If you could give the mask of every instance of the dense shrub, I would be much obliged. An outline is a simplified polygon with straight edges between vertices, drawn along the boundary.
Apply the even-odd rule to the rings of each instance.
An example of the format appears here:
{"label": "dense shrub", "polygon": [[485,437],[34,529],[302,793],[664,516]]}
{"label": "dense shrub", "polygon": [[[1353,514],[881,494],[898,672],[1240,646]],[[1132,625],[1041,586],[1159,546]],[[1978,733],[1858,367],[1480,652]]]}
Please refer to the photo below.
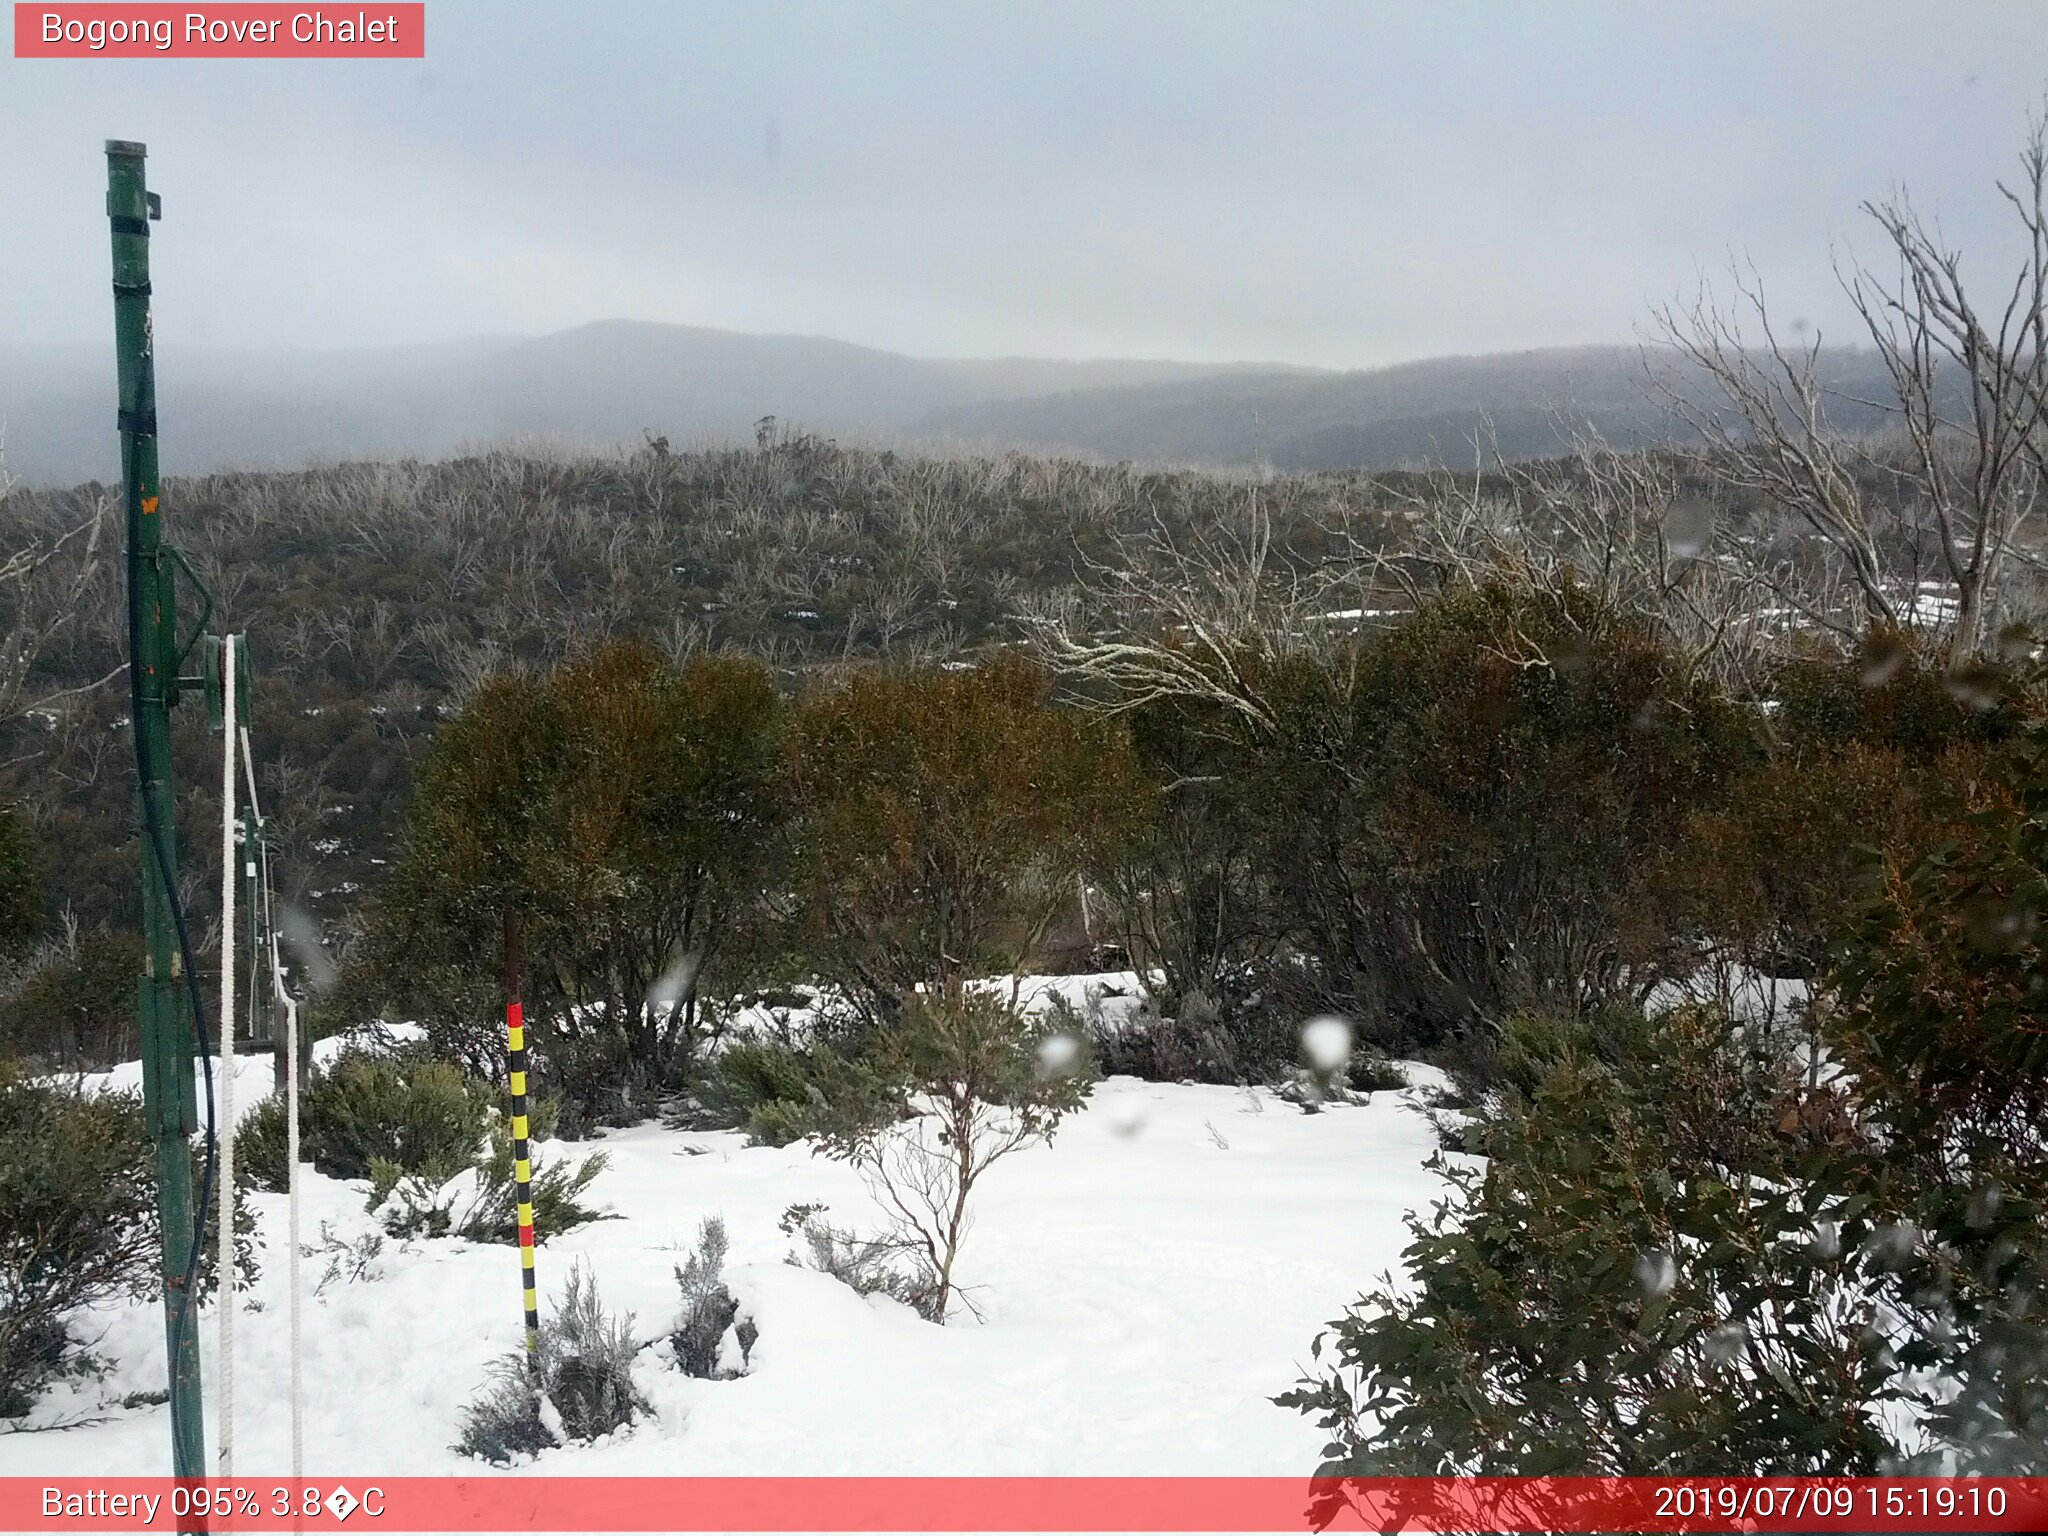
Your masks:
{"label": "dense shrub", "polygon": [[511,673],[491,681],[436,738],[413,799],[404,855],[379,904],[354,984],[366,1004],[385,1001],[423,1019],[442,1052],[480,1072],[503,1060],[503,1034],[496,1022],[508,953],[519,964],[536,1084],[559,1102],[564,1133],[645,1118],[687,1083],[699,1045],[717,1022],[706,1014],[704,998],[730,994],[757,958],[759,925],[746,919],[757,904],[782,805],[773,792],[779,707],[768,671],[751,662],[702,655],[673,668],[643,644],[613,643],[536,679]]}
{"label": "dense shrub", "polygon": [[142,970],[140,937],[129,930],[82,930],[63,939],[53,939],[26,958],[19,979],[0,1004],[0,1053],[59,1069],[96,1069],[137,1056],[136,979]]}
{"label": "dense shrub", "polygon": [[1118,837],[1098,841],[1088,874],[1101,893],[1104,929],[1116,939],[1140,975],[1162,1020],[1182,1021],[1183,1010],[1216,1010],[1225,1029],[1231,1028],[1256,964],[1271,957],[1284,940],[1265,905],[1258,801],[1269,791],[1242,727],[1215,705],[1183,698],[1146,701],[1125,715],[1135,770],[1133,811]]}
{"label": "dense shrub", "polygon": [[1050,677],[1019,657],[1005,655],[964,672],[857,672],[805,694],[794,710],[787,739],[786,778],[795,820],[795,943],[803,957],[871,1024],[885,1019],[922,986],[956,1000],[968,980],[1017,968],[1074,896],[1077,875],[1093,842],[1110,837],[1127,813],[1131,776],[1119,732],[1050,702]]}
{"label": "dense shrub", "polygon": [[1390,1049],[1433,1044],[1462,1028],[1490,1027],[1517,1010],[1581,1013],[1630,996],[1644,984],[1647,959],[1629,941],[1641,876],[1678,837],[1685,811],[1708,800],[1751,749],[1752,727],[1705,684],[1688,678],[1651,633],[1570,586],[1550,593],[1495,586],[1444,597],[1369,641],[1346,670],[1305,675],[1292,689],[1285,758],[1271,778],[1263,833],[1279,913],[1311,967],[1276,969],[1274,986],[1297,998],[1309,979],[1318,995],[1301,1001],[1373,1024]]}
{"label": "dense shrub", "polygon": [[[497,1095],[489,1086],[467,1076],[416,1044],[389,1050],[347,1049],[302,1085],[300,1103],[301,1156],[322,1174],[339,1179],[367,1179],[382,1165],[404,1173],[446,1178],[475,1161],[490,1130]],[[237,1136],[237,1160],[262,1189],[285,1189],[285,1111],[282,1095],[273,1095],[243,1117]]]}
{"label": "dense shrub", "polygon": [[1718,798],[1692,808],[1681,840],[1661,852],[1662,873],[1645,884],[1636,912],[1641,946],[1710,946],[1717,958],[1752,972],[1817,981],[1846,918],[1865,901],[1876,873],[1873,854],[1912,861],[1951,835],[1962,791],[1993,769],[1996,746],[2018,730],[2023,706],[2017,694],[1981,708],[1958,699],[1942,663],[1897,638],[1872,641],[1854,659],[1801,659],[1780,665],[1765,682],[1759,749]]}
{"label": "dense shrub", "polygon": [[24,1415],[50,1380],[91,1364],[73,1325],[78,1309],[125,1295],[143,1295],[154,1282],[159,1249],[154,1202],[155,1181],[138,1098],[116,1094],[85,1095],[66,1087],[26,1081],[10,1068],[0,1068],[0,1268],[0,1419]]}
{"label": "dense shrub", "polygon": [[1833,978],[1826,1032],[1866,1116],[1881,1130],[1886,1156],[1870,1173],[1882,1207],[1919,1239],[1902,1258],[1894,1303],[1926,1338],[1943,1340],[1940,1361],[1953,1390],[1929,1406],[1929,1421],[1966,1468],[2011,1473],[2048,1472],[2048,1330],[2039,1302],[2048,1285],[2048,945],[2043,944],[2048,897],[2048,736],[2032,731],[1998,756],[2002,773],[1955,789],[1974,804],[1949,841],[1917,858],[1887,856],[1861,921],[1847,934]]}
{"label": "dense shrub", "polygon": [[41,929],[44,916],[43,858],[37,839],[20,809],[0,799],[0,958],[22,949]]}
{"label": "dense shrub", "polygon": [[1870,1203],[1813,1174],[1815,1164],[1856,1155],[1856,1135],[1839,1092],[1807,1083],[1798,1064],[1763,1036],[1706,1010],[1655,1019],[1613,1010],[1602,1015],[1515,1021],[1501,1048],[1503,1088],[1474,1133],[1484,1166],[1436,1158],[1453,1194],[1435,1213],[1410,1217],[1414,1240],[1405,1255],[1413,1286],[1377,1288],[1315,1345],[1330,1364],[1281,1401],[1314,1415],[1333,1433],[1325,1470],[1334,1474],[1425,1475],[1874,1473],[1899,1451],[1882,1416],[1911,1357],[1873,1298]]}

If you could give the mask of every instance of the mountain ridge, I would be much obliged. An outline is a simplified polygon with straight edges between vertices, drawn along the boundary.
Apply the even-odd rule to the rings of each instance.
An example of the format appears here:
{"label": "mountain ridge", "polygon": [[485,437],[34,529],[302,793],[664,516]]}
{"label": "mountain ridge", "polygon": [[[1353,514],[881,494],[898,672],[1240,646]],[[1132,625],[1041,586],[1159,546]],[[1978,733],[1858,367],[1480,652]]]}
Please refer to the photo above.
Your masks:
{"label": "mountain ridge", "polygon": [[[158,396],[166,474],[366,458],[441,457],[483,444],[526,438],[604,447],[662,436],[677,446],[752,442],[756,421],[911,450],[1019,450],[1148,463],[1303,470],[1390,467],[1417,461],[1470,462],[1472,438],[1484,429],[1510,459],[1556,452],[1559,413],[1585,420],[1617,447],[1639,447],[1684,435],[1653,402],[1637,348],[1598,345],[1418,360],[1373,369],[1335,370],[1274,363],[1195,363],[1153,359],[921,358],[829,338],[610,319],[536,337],[485,337],[352,352],[166,345],[159,358]],[[10,471],[33,484],[69,484],[117,477],[110,363],[85,353],[0,353],[0,416]],[[1851,352],[1837,359],[1845,380],[1857,385],[1874,364]]]}

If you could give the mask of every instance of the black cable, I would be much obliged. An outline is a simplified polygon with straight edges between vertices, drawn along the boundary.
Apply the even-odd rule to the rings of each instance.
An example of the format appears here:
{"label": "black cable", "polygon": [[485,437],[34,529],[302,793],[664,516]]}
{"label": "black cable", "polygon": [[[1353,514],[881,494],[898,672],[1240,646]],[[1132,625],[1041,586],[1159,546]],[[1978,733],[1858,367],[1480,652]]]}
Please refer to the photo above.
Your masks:
{"label": "black cable", "polygon": [[[193,1014],[195,1041],[205,1086],[206,1120],[206,1154],[194,1224],[193,1243],[181,1284],[181,1303],[174,1320],[169,1347],[171,1379],[169,1399],[175,1443],[182,1442],[179,1401],[175,1378],[191,1311],[196,1305],[195,1285],[218,1174],[219,1144],[210,1041],[206,1028],[204,1005],[185,915],[153,799],[141,782],[144,769],[141,735],[143,712],[138,611],[133,599],[139,562],[132,541],[128,552],[131,730],[134,742],[145,837],[150,847],[172,917]],[[176,1088],[182,1104],[183,1083]]]}
{"label": "black cable", "polygon": [[[193,1013],[195,1044],[205,1090],[205,1160],[194,1222],[194,1236],[182,1283],[184,1298],[172,1337],[173,1364],[184,1344],[184,1333],[190,1313],[197,1305],[195,1285],[217,1187],[219,1140],[213,1072],[213,1055],[205,1021],[205,1012],[184,911],[173,882],[160,828],[146,804],[145,815],[159,873],[167,893]],[[177,1396],[174,1390],[171,1400],[175,1410]]]}

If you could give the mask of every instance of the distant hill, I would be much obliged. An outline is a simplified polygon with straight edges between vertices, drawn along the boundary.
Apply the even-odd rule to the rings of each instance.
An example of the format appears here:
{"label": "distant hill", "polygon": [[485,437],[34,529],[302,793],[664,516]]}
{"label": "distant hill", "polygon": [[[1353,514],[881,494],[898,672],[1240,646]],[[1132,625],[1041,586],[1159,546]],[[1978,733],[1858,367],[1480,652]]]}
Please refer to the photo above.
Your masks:
{"label": "distant hill", "polygon": [[[158,357],[163,463],[169,474],[301,464],[313,458],[444,457],[468,445],[548,437],[588,446],[666,436],[676,448],[708,442],[751,442],[754,421],[771,414],[788,427],[909,447],[1012,448],[1154,463],[1306,469],[1470,460],[1469,437],[1488,419],[1503,452],[1519,458],[1555,451],[1553,414],[1563,408],[1592,421],[1618,447],[1666,439],[1671,429],[1643,390],[1641,361],[1631,348],[1585,348],[1442,360],[1342,373],[1260,364],[1206,365],[1155,361],[925,360],[821,338],[750,334],[617,320],[536,338],[487,338],[418,348],[352,352],[228,351],[166,347]],[[20,353],[0,353],[0,420],[10,469],[34,484],[115,478],[111,357]],[[1851,372],[1874,366],[1845,353]]]}
{"label": "distant hill", "polygon": [[[1658,399],[1643,354],[1633,347],[1588,347],[1430,360],[1367,371],[1290,375],[1250,372],[983,402],[943,409],[914,424],[924,436],[968,444],[1013,444],[1135,462],[1213,466],[1266,463],[1283,470],[1396,467],[1411,464],[1471,465],[1475,438],[1483,435],[1507,459],[1525,459],[1558,453],[1561,419],[1590,423],[1610,445],[1629,450],[1689,436]],[[1875,355],[1844,351],[1829,359],[1824,382],[1851,397],[1882,399],[1889,388]],[[1877,411],[1842,402],[1831,413],[1839,426],[1859,430],[1877,425]],[[1654,363],[1690,394],[1701,388],[1664,358]]]}
{"label": "distant hill", "polygon": [[[994,399],[1200,379],[1226,370],[1215,366],[1149,361],[924,360],[821,338],[753,335],[701,328],[615,320],[531,339],[485,339],[418,348],[335,353],[164,348],[158,358],[159,412],[166,472],[191,474],[226,467],[295,464],[318,457],[444,456],[466,444],[533,436],[637,443],[644,431],[668,436],[677,446],[711,439],[751,442],[754,421],[766,414],[815,432],[891,436],[924,415]],[[11,470],[34,483],[71,483],[116,475],[111,342],[106,356],[0,351],[0,416]]]}

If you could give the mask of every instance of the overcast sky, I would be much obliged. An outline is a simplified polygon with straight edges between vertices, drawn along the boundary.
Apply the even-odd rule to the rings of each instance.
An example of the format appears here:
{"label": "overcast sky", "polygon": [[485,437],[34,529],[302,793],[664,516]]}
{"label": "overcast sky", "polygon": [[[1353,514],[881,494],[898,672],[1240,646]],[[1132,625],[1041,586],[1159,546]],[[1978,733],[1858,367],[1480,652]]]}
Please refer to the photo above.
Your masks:
{"label": "overcast sky", "polygon": [[826,335],[923,355],[1143,356],[1364,366],[1424,356],[1632,339],[1650,304],[1682,292],[1734,250],[1756,264],[1785,312],[1839,325],[1830,251],[1866,239],[1857,202],[1904,183],[1968,253],[2008,249],[1995,191],[2048,80],[2048,3],[1346,3],[1004,4],[760,3],[472,4],[429,0],[425,61],[0,60],[0,344],[102,344],[110,331],[102,140],[142,138],[167,214],[154,247],[159,332],[184,344],[371,346],[552,330],[611,316]]}

